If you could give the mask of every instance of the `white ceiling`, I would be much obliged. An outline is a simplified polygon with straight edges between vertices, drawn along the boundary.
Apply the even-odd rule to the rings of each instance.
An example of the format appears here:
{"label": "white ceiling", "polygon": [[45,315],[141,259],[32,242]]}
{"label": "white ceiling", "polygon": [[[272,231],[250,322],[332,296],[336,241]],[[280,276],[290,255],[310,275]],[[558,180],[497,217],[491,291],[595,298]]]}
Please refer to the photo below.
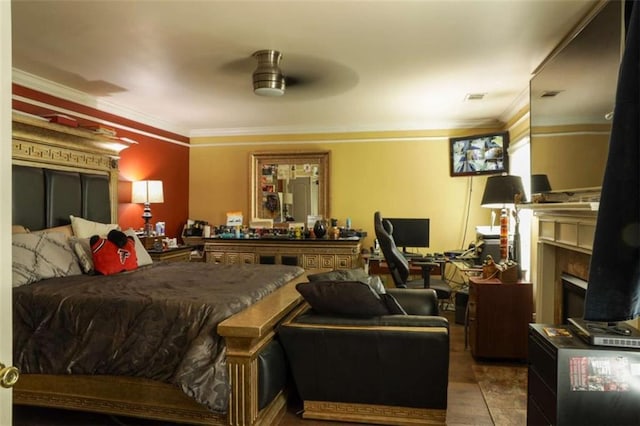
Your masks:
{"label": "white ceiling", "polygon": [[[82,98],[82,92],[90,95],[102,109],[119,112],[126,111],[129,117],[186,135],[207,135],[342,131],[438,129],[486,126],[502,122],[528,101],[528,83],[533,71],[598,0],[338,1],[48,1],[12,0],[14,82]],[[252,73],[257,64],[250,54],[259,49],[275,49],[282,52],[281,70],[301,83],[288,87],[284,96],[276,98],[259,97],[252,93]],[[465,101],[466,94],[485,93],[483,101]],[[69,94],[67,87],[81,93]]]}

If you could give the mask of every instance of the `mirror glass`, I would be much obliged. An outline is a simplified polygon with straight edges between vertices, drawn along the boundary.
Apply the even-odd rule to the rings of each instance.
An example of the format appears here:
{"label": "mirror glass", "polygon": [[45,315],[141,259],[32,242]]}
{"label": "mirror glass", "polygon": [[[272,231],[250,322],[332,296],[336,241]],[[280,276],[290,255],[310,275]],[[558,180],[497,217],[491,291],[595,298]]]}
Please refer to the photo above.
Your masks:
{"label": "mirror glass", "polygon": [[606,160],[621,52],[622,26],[622,2],[612,1],[605,4],[586,21],[543,65],[531,80],[530,89],[531,168],[532,174],[547,174],[553,190],[601,186]]}
{"label": "mirror glass", "polygon": [[307,226],[307,216],[321,216],[325,219],[329,219],[329,151],[319,151],[307,152],[300,152],[263,152],[251,154],[251,192],[252,219],[266,219],[273,220],[274,224],[292,222],[303,223]]}

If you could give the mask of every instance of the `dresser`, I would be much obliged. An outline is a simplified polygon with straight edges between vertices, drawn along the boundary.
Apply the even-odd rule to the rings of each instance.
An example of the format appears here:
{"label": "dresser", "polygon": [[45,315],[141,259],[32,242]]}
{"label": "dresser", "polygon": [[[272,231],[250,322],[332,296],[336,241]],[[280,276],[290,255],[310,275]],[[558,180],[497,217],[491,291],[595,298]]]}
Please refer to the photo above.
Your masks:
{"label": "dresser", "polygon": [[467,308],[467,325],[468,339],[472,355],[477,358],[512,359],[526,360],[527,354],[527,347],[528,325],[532,322],[533,310],[533,301],[532,284],[523,282],[506,284],[496,279],[485,280],[479,277],[469,277],[469,294]]}
{"label": "dresser", "polygon": [[349,269],[363,266],[360,259],[361,239],[340,239],[336,240],[326,239],[245,239],[204,238],[204,251],[205,261],[210,263],[231,264],[277,264],[294,265],[309,269],[327,268],[332,269]]}
{"label": "dresser", "polygon": [[527,425],[636,425],[640,424],[640,362],[640,351],[632,349],[596,346],[589,345],[576,335],[565,325],[531,324],[529,330]]}

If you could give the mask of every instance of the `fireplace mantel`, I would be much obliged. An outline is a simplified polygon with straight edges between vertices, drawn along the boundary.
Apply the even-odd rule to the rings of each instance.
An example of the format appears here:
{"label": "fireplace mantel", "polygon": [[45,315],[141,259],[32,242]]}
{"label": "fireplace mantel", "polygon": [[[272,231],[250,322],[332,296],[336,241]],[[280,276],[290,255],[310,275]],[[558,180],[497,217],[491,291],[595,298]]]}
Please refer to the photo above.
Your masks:
{"label": "fireplace mantel", "polygon": [[597,211],[598,203],[560,203],[548,208],[549,204],[538,205],[546,207],[541,208],[537,206],[532,208],[534,216],[538,218],[538,233],[537,238],[539,242],[550,244],[568,249],[591,254],[593,246],[593,240],[597,216]]}
{"label": "fireplace mantel", "polygon": [[525,208],[532,210],[536,214],[560,214],[558,215],[574,214],[577,212],[584,212],[588,215],[596,215],[599,205],[599,201],[594,201],[592,202],[576,202],[554,203],[536,203],[527,205]]}
{"label": "fireplace mantel", "polygon": [[533,241],[536,251],[536,272],[534,281],[535,289],[536,313],[536,323],[560,323],[562,316],[562,274],[568,273],[588,281],[588,271],[593,245],[597,217],[598,201],[580,201],[578,202],[530,204],[523,208],[532,209],[535,219]]}

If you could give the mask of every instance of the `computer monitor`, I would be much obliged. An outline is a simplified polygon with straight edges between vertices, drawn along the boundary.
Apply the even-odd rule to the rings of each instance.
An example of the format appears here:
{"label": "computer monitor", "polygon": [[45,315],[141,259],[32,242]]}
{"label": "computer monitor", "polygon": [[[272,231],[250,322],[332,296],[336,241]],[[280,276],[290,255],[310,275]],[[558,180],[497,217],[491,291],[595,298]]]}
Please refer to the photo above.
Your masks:
{"label": "computer monitor", "polygon": [[407,248],[416,248],[429,247],[430,221],[428,218],[384,218],[392,223],[393,229],[392,235],[397,247],[402,247],[403,253],[408,253]]}

